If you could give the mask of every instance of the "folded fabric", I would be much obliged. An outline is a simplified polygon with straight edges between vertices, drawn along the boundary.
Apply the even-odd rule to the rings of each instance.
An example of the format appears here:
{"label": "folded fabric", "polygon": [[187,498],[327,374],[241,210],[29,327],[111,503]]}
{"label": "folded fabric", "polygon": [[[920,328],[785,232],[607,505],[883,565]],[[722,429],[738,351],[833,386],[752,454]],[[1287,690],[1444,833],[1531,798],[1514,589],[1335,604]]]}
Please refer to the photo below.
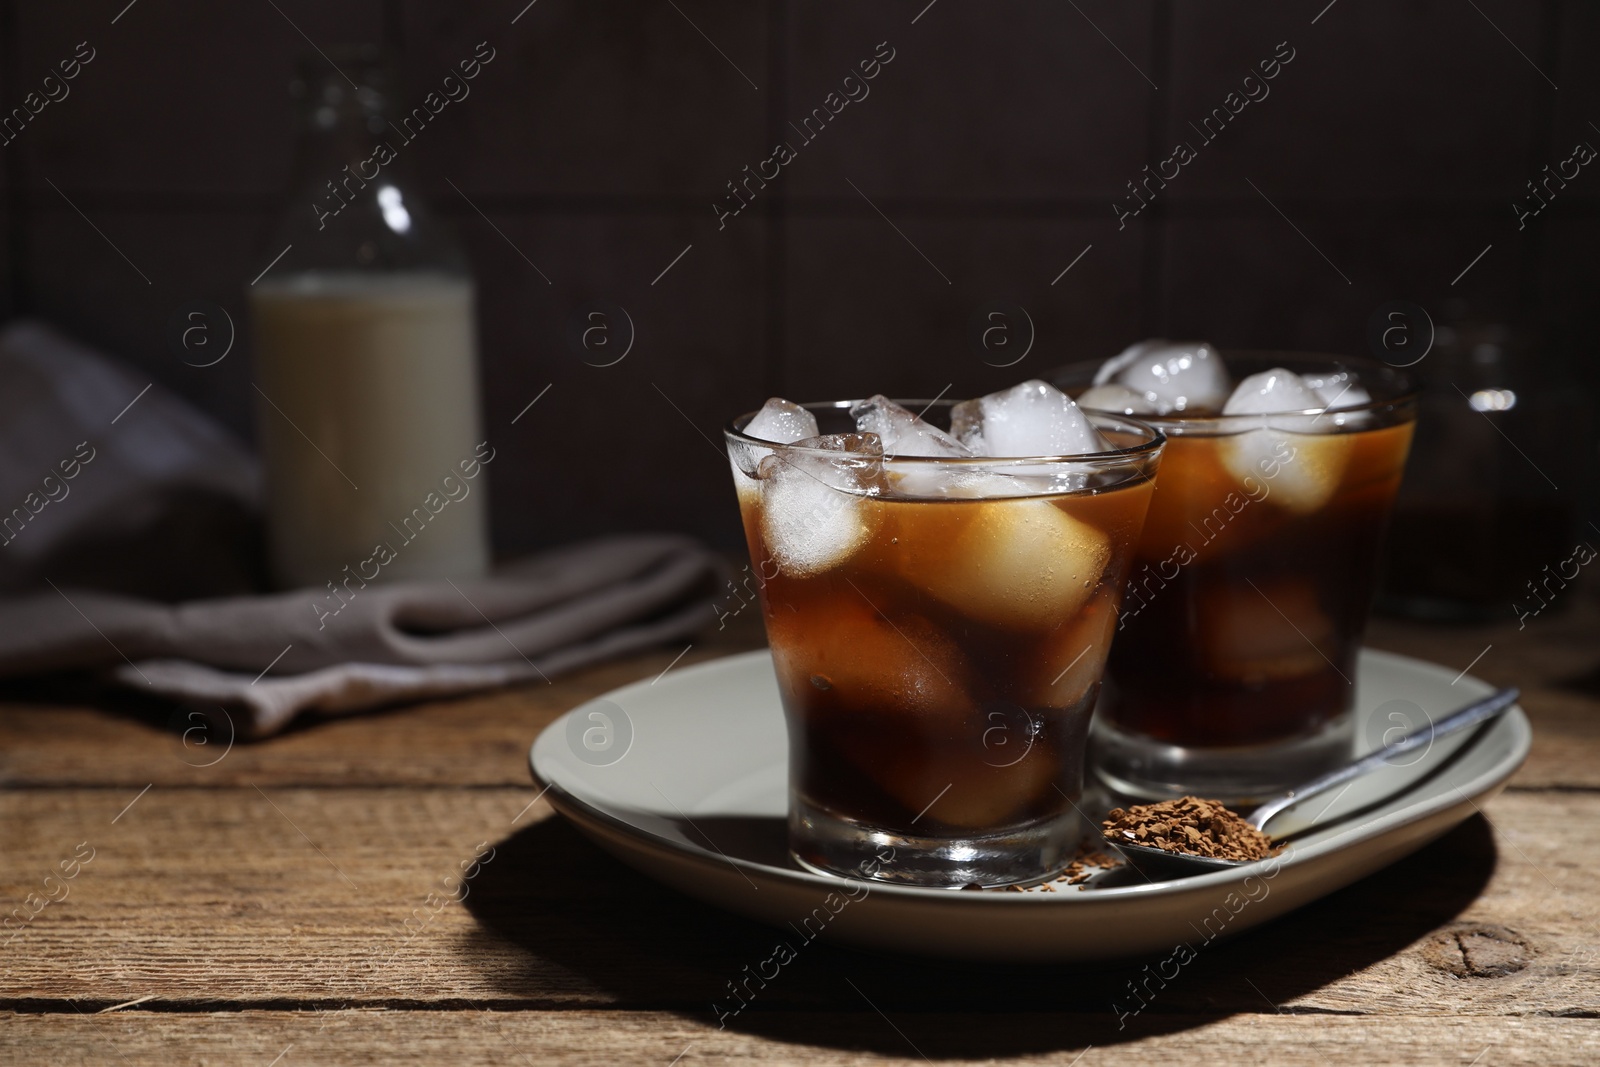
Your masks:
{"label": "folded fabric", "polygon": [[212,418],[144,375],[35,321],[22,320],[0,329],[0,592],[45,587],[48,579],[170,601],[257,591],[263,585],[261,539],[255,515],[261,482],[258,464],[248,451]]}
{"label": "folded fabric", "polygon": [[109,676],[121,685],[227,714],[240,736],[261,736],[278,731],[303,710],[345,714],[400,700],[433,697],[525,681],[545,682],[558,673],[700,631],[716,618],[710,601],[724,569],[718,558],[689,538],[634,534],[557,549],[518,562],[480,580],[348,585],[336,593],[314,590],[168,604],[66,587],[0,604],[0,678],[68,669],[110,667]]}
{"label": "folded fabric", "polygon": [[547,678],[592,662],[694,634],[715,619],[710,600],[723,570],[719,559],[689,539],[667,535],[619,537],[555,550],[501,568],[486,579],[456,582],[362,583],[266,595],[258,506],[261,480],[257,460],[214,420],[143,375],[36,322],[22,321],[0,329],[0,591],[14,597],[0,603],[0,679],[78,669],[103,670],[112,682],[228,716],[238,736],[260,736],[280,730],[301,711],[347,713],[390,703]]}

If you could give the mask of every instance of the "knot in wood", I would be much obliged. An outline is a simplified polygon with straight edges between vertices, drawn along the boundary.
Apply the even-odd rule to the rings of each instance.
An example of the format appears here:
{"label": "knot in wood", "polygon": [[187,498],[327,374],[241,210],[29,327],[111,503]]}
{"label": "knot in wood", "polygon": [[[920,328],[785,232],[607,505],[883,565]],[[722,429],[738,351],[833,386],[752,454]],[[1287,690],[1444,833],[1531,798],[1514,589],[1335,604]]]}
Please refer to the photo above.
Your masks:
{"label": "knot in wood", "polygon": [[1464,978],[1499,978],[1521,971],[1531,960],[1533,952],[1526,938],[1508,928],[1492,924],[1463,922],[1457,923],[1431,934],[1422,946],[1422,957],[1431,968]]}

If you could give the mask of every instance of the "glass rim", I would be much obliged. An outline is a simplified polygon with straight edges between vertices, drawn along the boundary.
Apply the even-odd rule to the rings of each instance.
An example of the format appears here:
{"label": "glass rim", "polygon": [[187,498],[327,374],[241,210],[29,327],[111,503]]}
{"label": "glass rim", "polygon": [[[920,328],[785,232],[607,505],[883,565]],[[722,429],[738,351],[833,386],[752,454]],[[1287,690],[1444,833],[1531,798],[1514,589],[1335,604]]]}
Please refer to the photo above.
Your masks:
{"label": "glass rim", "polygon": [[[1417,403],[1423,391],[1421,378],[1409,370],[1366,357],[1287,349],[1218,349],[1225,363],[1230,357],[1257,360],[1263,363],[1282,362],[1281,357],[1304,363],[1319,363],[1329,367],[1374,372],[1397,382],[1398,392],[1380,399],[1375,398],[1364,404],[1335,408],[1328,406],[1237,414],[1141,413],[1136,418],[1147,421],[1154,427],[1181,431],[1188,428],[1224,431],[1229,427],[1236,427],[1242,432],[1257,428],[1266,420],[1289,417],[1331,417],[1384,415]],[[1051,377],[1058,386],[1063,377],[1075,371],[1089,369],[1092,387],[1092,375],[1105,361],[1081,361],[1062,366]],[[1084,408],[1085,411],[1102,412],[1100,408]]]}
{"label": "glass rim", "polygon": [[[1114,465],[1157,455],[1168,441],[1167,435],[1159,428],[1137,417],[1094,409],[1083,409],[1099,431],[1104,423],[1111,423],[1110,429],[1138,434],[1147,438],[1131,446],[1097,452],[1015,457],[960,456],[956,457],[884,455],[881,460],[884,464],[941,465],[956,467],[989,467],[1030,464],[1059,463]],[[742,428],[755,418],[760,408],[737,416],[724,427],[725,438],[743,444],[835,459],[848,454],[833,450],[804,447],[791,443],[775,442],[745,434]],[[891,399],[898,405],[922,414],[935,407],[950,408],[963,400]],[[799,404],[805,410],[815,412],[845,412],[865,398],[846,400],[816,401]]]}

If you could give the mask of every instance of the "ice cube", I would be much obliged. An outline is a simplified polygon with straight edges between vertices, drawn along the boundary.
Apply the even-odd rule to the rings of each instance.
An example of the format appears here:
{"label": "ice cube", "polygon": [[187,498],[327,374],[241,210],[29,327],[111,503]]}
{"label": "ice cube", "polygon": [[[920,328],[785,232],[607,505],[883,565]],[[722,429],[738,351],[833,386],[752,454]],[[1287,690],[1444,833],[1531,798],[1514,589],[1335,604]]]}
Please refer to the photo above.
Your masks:
{"label": "ice cube", "polygon": [[[888,602],[869,600],[865,592],[845,586],[830,605],[825,623],[791,611],[775,611],[768,619],[774,663],[780,687],[805,704],[813,704],[820,690],[829,694],[826,702],[847,709],[872,709],[876,713],[960,720],[972,705],[965,689],[970,667],[954,640],[922,616],[899,611],[892,622],[878,610]],[[861,753],[866,771],[889,755],[879,749]],[[837,734],[849,734],[850,723],[839,723]],[[881,738],[879,730],[869,729],[870,737]]]}
{"label": "ice cube", "polygon": [[1117,382],[1093,386],[1084,392],[1077,398],[1078,407],[1129,415],[1156,414],[1156,407],[1145,395]]}
{"label": "ice cube", "polygon": [[935,510],[918,505],[894,503],[883,505],[903,527],[893,546],[898,571],[910,582],[977,623],[1017,630],[1053,629],[1073,617],[1093,595],[1110,557],[1109,538],[1100,529],[1075,518],[1049,500],[1023,499],[965,502]]}
{"label": "ice cube", "polygon": [[1219,587],[1197,601],[1200,612],[1194,632],[1199,636],[1208,671],[1218,677],[1245,682],[1302,677],[1324,671],[1337,646],[1332,619],[1323,611],[1314,591],[1307,585],[1281,579],[1252,588],[1248,585]]}
{"label": "ice cube", "polygon": [[1100,593],[1075,620],[1049,635],[1045,640],[1046,650],[1031,663],[1023,664],[1024,694],[1030,706],[1062,708],[1072,707],[1084,700],[1092,686],[1100,680],[1118,619],[1117,612],[1112,605],[1114,598],[1109,588]]}
{"label": "ice cube", "polygon": [[1341,410],[1363,406],[1372,402],[1372,398],[1354,373],[1345,369],[1328,374],[1311,376],[1305,376],[1303,380],[1318,396],[1326,410]]}
{"label": "ice cube", "polygon": [[1223,415],[1252,414],[1276,414],[1320,410],[1325,403],[1308,383],[1298,375],[1284,368],[1275,368],[1248,377],[1238,384],[1223,406]]}
{"label": "ice cube", "polygon": [[[817,436],[819,431],[815,416],[804,407],[774,396],[768,400],[743,430],[744,436],[781,444],[786,444]],[[758,494],[757,470],[761,461],[773,453],[770,449],[731,439],[728,445],[737,494],[742,504],[752,501]]]}
{"label": "ice cube", "polygon": [[1121,384],[1144,396],[1157,415],[1199,410],[1215,411],[1228,398],[1229,382],[1227,371],[1215,348],[1204,342],[1174,342],[1158,339],[1136,343],[1106,362],[1095,375],[1093,385]]}
{"label": "ice cube", "polygon": [[[952,636],[923,616],[890,607],[887,599],[872,600],[861,588],[832,602],[825,625],[817,625],[794,613],[776,612],[768,619],[775,670],[781,692],[811,707],[813,716],[827,716],[828,745],[856,767],[863,779],[894,798],[921,829],[942,824],[970,828],[1002,826],[1048,794],[1063,762],[1045,739],[1032,739],[1021,758],[988,756],[983,733],[992,726],[968,691],[972,667]],[[880,609],[894,610],[893,622]]]}
{"label": "ice cube", "polygon": [[1351,436],[1333,432],[1339,428],[1321,415],[1325,403],[1303,379],[1282,367],[1251,376],[1242,381],[1222,409],[1225,416],[1260,415],[1263,427],[1221,439],[1218,452],[1225,468],[1242,483],[1252,478],[1267,486],[1267,500],[1296,514],[1309,514],[1324,506],[1336,490],[1350,455]]}
{"label": "ice cube", "polygon": [[[855,766],[862,780],[894,798],[920,829],[944,825],[971,828],[1002,826],[1047,796],[1064,770],[1057,739],[1029,729],[1043,717],[1014,705],[998,720],[986,713],[996,705],[981,705],[968,692],[974,681],[971,665],[951,634],[921,615],[890,607],[887,599],[872,600],[860,589],[833,602],[824,625],[793,613],[777,611],[768,619],[777,682],[786,699],[799,698],[817,722],[826,717],[827,746]],[[1014,745],[994,744],[997,721]],[[879,609],[894,611],[892,623]]]}
{"label": "ice cube", "polygon": [[870,538],[877,512],[866,506],[866,498],[882,490],[882,445],[874,434],[836,434],[803,439],[762,459],[758,469],[761,485],[761,529],[764,541],[782,573],[791,577],[807,577],[829,569],[845,561]]}
{"label": "ice cube", "polygon": [[1107,451],[1111,448],[1068,395],[1041,380],[1029,380],[1011,388],[957,404],[952,412],[952,428],[960,442],[981,456],[1013,458],[1070,455]]}
{"label": "ice cube", "polygon": [[886,484],[892,496],[903,499],[991,499],[1051,495],[1080,490],[1086,482],[1086,476],[1078,472],[1062,470],[1047,464],[1005,464],[998,468],[933,462],[893,464],[886,472]]}
{"label": "ice cube", "polygon": [[962,753],[958,758],[937,758],[943,753],[910,751],[891,757],[881,756],[862,769],[909,812],[917,812],[917,829],[938,824],[967,830],[998,829],[1013,823],[1046,796],[1053,796],[1052,785],[1061,774],[1063,761],[1050,742],[1036,738],[1024,757],[1001,767]]}
{"label": "ice cube", "polygon": [[908,410],[880,394],[854,404],[850,409],[860,432],[879,435],[885,457],[903,456],[955,458],[973,456],[972,450]]}
{"label": "ice cube", "polygon": [[775,397],[769,399],[743,431],[746,436],[782,444],[787,444],[817,436],[819,432],[817,420],[812,413],[801,406],[780,398]]}

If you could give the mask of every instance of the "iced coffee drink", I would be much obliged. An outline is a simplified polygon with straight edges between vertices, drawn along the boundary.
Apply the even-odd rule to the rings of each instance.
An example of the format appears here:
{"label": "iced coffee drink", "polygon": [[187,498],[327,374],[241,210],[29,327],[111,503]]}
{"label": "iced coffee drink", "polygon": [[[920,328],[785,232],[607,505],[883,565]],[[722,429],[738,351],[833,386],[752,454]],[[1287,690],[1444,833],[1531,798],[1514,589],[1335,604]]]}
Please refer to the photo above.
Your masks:
{"label": "iced coffee drink", "polygon": [[1159,434],[1126,416],[1085,414],[1055,388],[1033,381],[1009,391],[956,405],[899,405],[884,398],[801,407],[777,399],[731,425],[726,436],[789,733],[791,852],[803,866],[846,875],[888,844],[895,854],[877,877],[920,885],[1004,884],[1042,876],[1069,860],[1082,830],[1078,808],[1088,724],[1163,442]]}
{"label": "iced coffee drink", "polygon": [[1382,538],[1404,466],[1416,413],[1414,383],[1400,371],[1367,361],[1283,354],[1220,354],[1209,345],[1145,342],[1104,365],[1078,400],[1087,409],[1137,413],[1168,436],[1160,477],[1131,572],[1095,726],[1095,764],[1105,783],[1126,796],[1153,798],[1191,793],[1244,803],[1302,782],[1350,755],[1357,655],[1374,592]]}

